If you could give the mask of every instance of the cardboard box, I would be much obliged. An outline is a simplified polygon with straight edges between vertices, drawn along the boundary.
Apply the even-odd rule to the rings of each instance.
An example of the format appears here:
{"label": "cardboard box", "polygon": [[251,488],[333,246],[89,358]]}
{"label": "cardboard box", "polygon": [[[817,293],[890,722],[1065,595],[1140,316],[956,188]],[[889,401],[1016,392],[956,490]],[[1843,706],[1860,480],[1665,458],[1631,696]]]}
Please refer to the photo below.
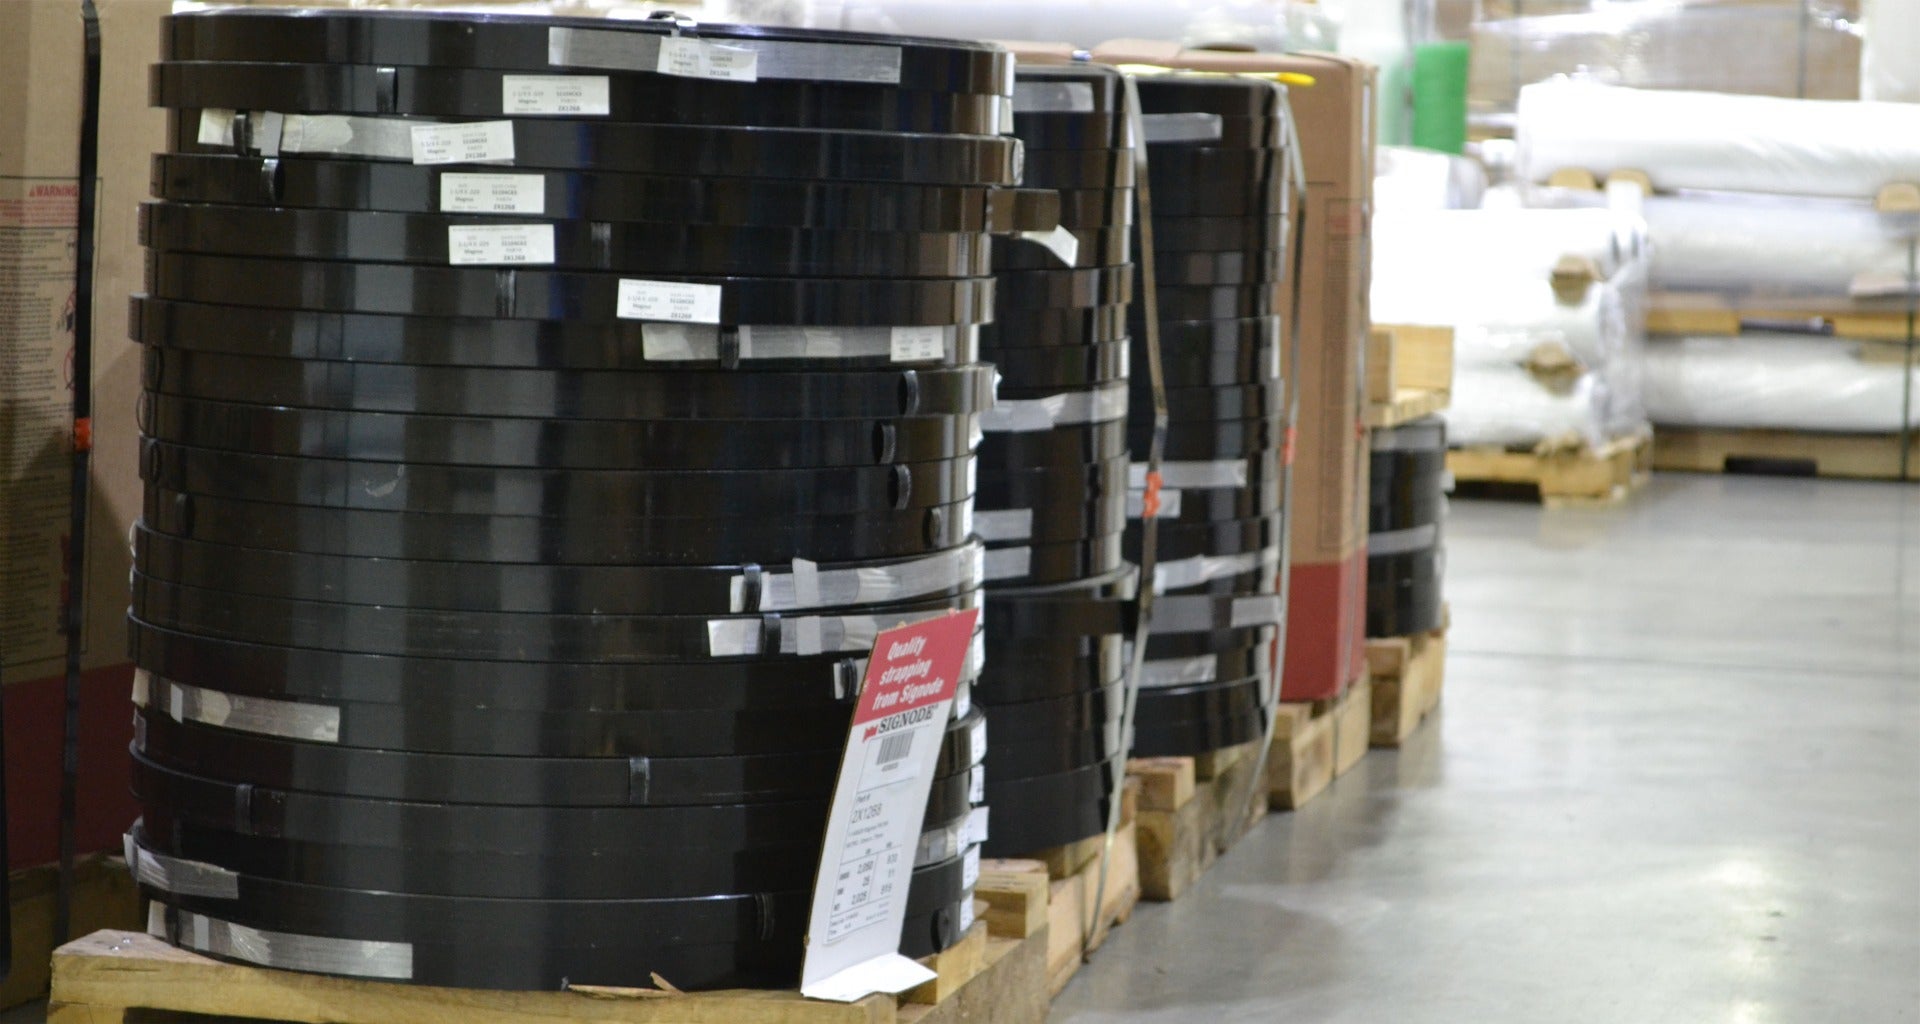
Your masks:
{"label": "cardboard box", "polygon": [[[1273,54],[1185,50],[1171,44],[1122,39],[1096,47],[1094,58],[1109,63],[1141,63],[1219,72],[1293,72],[1313,77],[1313,86],[1289,88],[1289,97],[1298,126],[1307,185],[1303,259],[1289,271],[1302,274],[1299,331],[1300,366],[1284,368],[1300,385],[1300,410],[1294,452],[1290,600],[1281,697],[1292,702],[1332,698],[1364,674],[1365,552],[1368,462],[1362,423],[1371,260],[1370,243],[1377,72],[1373,66],[1356,58],[1326,54]],[[1283,296],[1292,296],[1290,281],[1283,283]]]}
{"label": "cardboard box", "polygon": [[[17,0],[0,4],[0,410],[0,617],[6,702],[9,859],[14,867],[49,861],[56,856],[65,641],[60,629],[69,515],[73,300],[83,69],[81,5],[70,0]],[[127,748],[131,734],[125,617],[128,604],[128,530],[140,507],[135,409],[140,383],[139,352],[128,338],[128,296],[139,288],[145,260],[136,239],[137,206],[147,193],[150,154],[164,142],[164,114],[147,107],[147,69],[158,55],[159,19],[170,10],[170,0],[97,0],[103,49],[95,270],[91,489],[88,526],[78,841],[82,852],[113,848],[136,813],[129,793]]]}

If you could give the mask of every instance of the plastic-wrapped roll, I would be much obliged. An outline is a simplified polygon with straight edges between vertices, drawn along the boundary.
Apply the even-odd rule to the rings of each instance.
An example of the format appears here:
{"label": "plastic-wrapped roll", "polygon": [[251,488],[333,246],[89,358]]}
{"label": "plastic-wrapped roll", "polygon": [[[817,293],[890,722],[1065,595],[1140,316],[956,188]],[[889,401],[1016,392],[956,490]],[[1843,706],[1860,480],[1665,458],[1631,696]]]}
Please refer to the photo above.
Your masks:
{"label": "plastic-wrapped roll", "polygon": [[[1736,193],[1698,193],[1648,198],[1643,205],[1650,245],[1649,282],[1659,291],[1712,291],[1754,295],[1756,304],[1778,309],[1789,303],[1850,301],[1850,296],[1900,290],[1907,278],[1909,251],[1915,242],[1916,230],[1906,218],[1885,216],[1860,200]],[[1529,195],[1529,202],[1557,207],[1589,207],[1606,201],[1599,193],[1575,189],[1539,189]]]}
{"label": "plastic-wrapped roll", "polygon": [[1548,276],[1562,259],[1569,256],[1590,261],[1601,277],[1611,277],[1625,264],[1641,254],[1644,230],[1634,218],[1610,209],[1430,209],[1422,211],[1399,211],[1376,218],[1373,229],[1375,275],[1418,271],[1429,278],[1448,282],[1481,280],[1510,274]]}
{"label": "plastic-wrapped roll", "polygon": [[1084,47],[1121,37],[1174,41],[1193,47],[1232,44],[1250,49],[1276,51],[1289,49],[1289,7],[1266,0],[1216,0],[1200,3],[1167,4],[1153,0],[1067,0],[1037,4],[1020,0],[979,0],[961,5],[942,0],[838,0],[784,5],[754,4],[754,17],[763,21],[776,6],[802,10],[805,25],[892,34],[930,34],[963,38],[1056,40]]}
{"label": "plastic-wrapped roll", "polygon": [[1524,179],[1540,183],[1562,168],[1582,168],[1601,176],[1622,168],[1646,172],[1656,190],[1704,189],[1872,199],[1887,184],[1920,181],[1920,105],[1791,99],[1698,92],[1637,90],[1555,78],[1520,90],[1516,135],[1520,172]]}
{"label": "plastic-wrapped roll", "polygon": [[1713,428],[1764,428],[1887,434],[1901,430],[1903,408],[1912,409],[1906,426],[1920,426],[1920,368],[1911,369],[1896,361],[1863,360],[1860,344],[1837,339],[1799,335],[1751,333],[1733,337],[1690,337],[1653,339],[1648,345],[1644,395],[1649,415],[1656,425]]}
{"label": "plastic-wrapped roll", "polygon": [[1591,285],[1577,301],[1563,302],[1545,276],[1500,276],[1466,280],[1428,275],[1383,274],[1376,271],[1371,292],[1372,314],[1375,322],[1442,325],[1456,328],[1455,365],[1516,366],[1531,362],[1542,345],[1556,346],[1588,368],[1603,367],[1621,358],[1628,350],[1630,321],[1626,301],[1620,290],[1603,283]]}
{"label": "plastic-wrapped roll", "polygon": [[1546,439],[1574,436],[1598,445],[1610,434],[1609,390],[1600,377],[1592,372],[1581,375],[1564,391],[1549,388],[1520,366],[1456,366],[1451,402],[1445,416],[1450,443],[1456,446],[1493,445],[1499,446],[1530,445]]}

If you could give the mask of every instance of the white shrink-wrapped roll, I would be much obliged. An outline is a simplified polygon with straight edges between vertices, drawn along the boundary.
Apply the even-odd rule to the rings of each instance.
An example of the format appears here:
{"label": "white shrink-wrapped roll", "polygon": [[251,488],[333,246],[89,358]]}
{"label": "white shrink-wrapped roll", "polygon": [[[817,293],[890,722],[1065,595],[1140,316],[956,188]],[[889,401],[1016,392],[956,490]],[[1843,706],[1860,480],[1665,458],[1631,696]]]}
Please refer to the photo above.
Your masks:
{"label": "white shrink-wrapped roll", "polygon": [[1920,101],[1920,4],[1910,0],[1871,0],[1866,9],[1861,94],[1863,99],[1914,103]]}
{"label": "white shrink-wrapped roll", "polygon": [[1891,183],[1920,183],[1920,105],[1795,99],[1696,92],[1635,90],[1563,77],[1526,86],[1520,93],[1516,134],[1521,175],[1539,183],[1561,168],[1581,168],[1602,176],[1621,169],[1645,171],[1656,190],[1724,190],[1870,199]]}
{"label": "white shrink-wrapped roll", "polygon": [[[1895,361],[1863,361],[1858,343],[1818,336],[1752,333],[1731,337],[1718,336],[1651,339],[1647,345],[1644,399],[1654,425],[1728,429],[1758,428],[1863,433],[1895,433],[1901,430],[1903,407],[1920,412],[1920,372]],[[1911,426],[1920,426],[1920,415],[1906,421]]]}
{"label": "white shrink-wrapped roll", "polygon": [[1487,445],[1506,447],[1534,445],[1548,439],[1578,438],[1598,447],[1614,432],[1608,388],[1598,375],[1588,373],[1576,379],[1569,388],[1550,388],[1517,366],[1456,366],[1449,408],[1444,413],[1449,444],[1455,447]]}
{"label": "white shrink-wrapped roll", "polygon": [[1424,265],[1424,272],[1464,282],[1495,275],[1549,276],[1564,257],[1589,260],[1602,277],[1610,277],[1625,263],[1638,257],[1644,248],[1643,228],[1637,218],[1609,208],[1585,209],[1532,209],[1380,211],[1373,222],[1374,271],[1395,273],[1408,265]]}
{"label": "white shrink-wrapped roll", "polygon": [[[1916,244],[1916,223],[1907,216],[1881,214],[1867,201],[1735,193],[1696,193],[1648,198],[1642,205],[1651,247],[1650,284],[1654,291],[1708,291],[1770,299],[1776,307],[1781,299],[1835,300],[1908,291],[1910,249]],[[1532,191],[1530,201],[1558,208],[1596,206],[1605,200],[1587,190],[1546,188]]]}
{"label": "white shrink-wrapped roll", "polygon": [[1558,346],[1589,369],[1606,367],[1620,358],[1628,344],[1631,321],[1621,290],[1603,282],[1590,285],[1576,302],[1563,302],[1548,277],[1507,275],[1482,278],[1444,274],[1429,275],[1385,273],[1376,268],[1370,299],[1374,323],[1450,326],[1456,329],[1455,359],[1458,364],[1507,365],[1523,364],[1541,345]]}
{"label": "white shrink-wrapped roll", "polygon": [[1412,147],[1382,146],[1377,149],[1373,201],[1376,215],[1477,208],[1487,188],[1487,175],[1478,162],[1463,157]]}

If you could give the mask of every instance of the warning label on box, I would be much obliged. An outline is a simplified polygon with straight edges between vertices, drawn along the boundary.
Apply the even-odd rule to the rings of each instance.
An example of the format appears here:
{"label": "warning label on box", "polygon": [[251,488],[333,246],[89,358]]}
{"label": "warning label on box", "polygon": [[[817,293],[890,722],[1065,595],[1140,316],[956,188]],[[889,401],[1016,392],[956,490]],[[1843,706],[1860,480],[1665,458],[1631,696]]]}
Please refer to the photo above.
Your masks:
{"label": "warning label on box", "polygon": [[75,292],[73,275],[78,219],[78,185],[70,179],[0,178],[0,663],[9,667],[59,656],[63,648],[60,625],[65,539],[69,509],[69,437]]}

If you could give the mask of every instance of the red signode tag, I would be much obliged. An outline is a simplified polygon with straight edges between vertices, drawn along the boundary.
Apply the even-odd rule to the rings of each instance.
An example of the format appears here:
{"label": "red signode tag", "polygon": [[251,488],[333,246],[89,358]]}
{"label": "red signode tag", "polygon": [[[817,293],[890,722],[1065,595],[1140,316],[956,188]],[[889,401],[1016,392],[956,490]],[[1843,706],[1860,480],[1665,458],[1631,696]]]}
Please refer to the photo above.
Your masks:
{"label": "red signode tag", "polygon": [[971,609],[883,631],[877,636],[853,722],[861,725],[953,698],[979,614],[978,609]]}

